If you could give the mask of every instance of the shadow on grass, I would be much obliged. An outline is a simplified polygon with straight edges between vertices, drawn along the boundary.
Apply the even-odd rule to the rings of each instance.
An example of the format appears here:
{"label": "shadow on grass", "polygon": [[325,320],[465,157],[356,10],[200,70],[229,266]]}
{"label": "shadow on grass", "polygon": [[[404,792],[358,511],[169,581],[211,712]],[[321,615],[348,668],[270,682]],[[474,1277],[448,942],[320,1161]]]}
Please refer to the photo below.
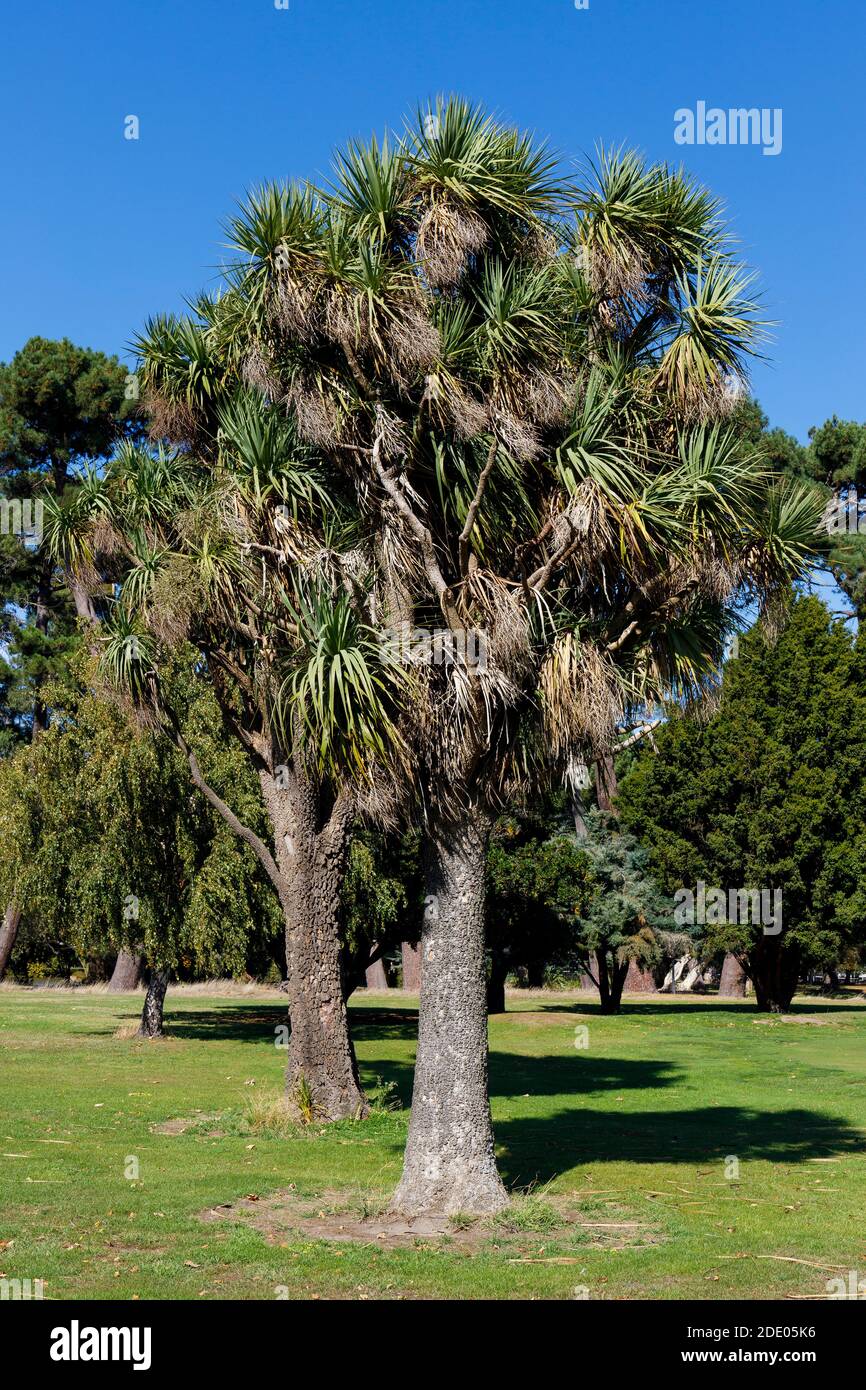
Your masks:
{"label": "shadow on grass", "polygon": [[[588,1108],[586,1096],[669,1090],[680,1082],[683,1070],[670,1062],[648,1058],[610,1058],[587,1054],[526,1056],[494,1048],[490,1055],[490,1086],[492,1098],[547,1098],[546,1114],[498,1119],[495,1126],[502,1175],[512,1188],[543,1182],[586,1164],[612,1162],[709,1164],[721,1162],[726,1156],[799,1164],[811,1158],[866,1154],[866,1138],[844,1120],[802,1108],[764,1111],[746,1106],[707,1106],[681,1110],[644,1110],[625,1113]],[[173,1038],[259,1043],[274,1037],[274,1028],[287,1021],[284,1004],[167,1012],[167,1025]],[[385,1041],[407,1042],[414,1053],[418,1011],[362,1006],[351,1011],[354,1041],[369,1045]],[[361,1059],[362,1082],[372,1088],[377,1077],[394,1088],[404,1108],[410,1105],[414,1065],[412,1054],[404,1060],[374,1057]],[[690,1002],[682,1006],[692,1012],[711,1009],[743,1012],[742,1006]],[[670,1014],[669,1006],[641,1003],[624,1012]],[[555,1005],[549,1012],[566,1011],[564,1005]]]}
{"label": "shadow on grass", "polygon": [[[256,1044],[273,1041],[276,1028],[285,1026],[288,1018],[287,1004],[281,1004],[187,1010],[172,1010],[170,994],[167,999],[165,1018],[166,1037],[180,1040],[215,1040]],[[350,1015],[350,1028],[354,1041],[400,1040],[413,1041],[417,1034],[418,1015],[417,1008],[394,1010],[369,1008],[363,1010],[353,1009]],[[126,1012],[119,1011],[112,1021],[90,1031],[91,1036],[110,1036],[118,1022],[137,1021],[142,1013],[139,1007]]]}
{"label": "shadow on grass", "polygon": [[[644,1002],[648,997],[651,1002],[653,996],[639,996],[640,1002],[635,999],[625,999],[619,1014],[606,1016],[620,1018],[653,1015],[662,1015],[669,1018],[698,1013],[729,1013],[741,1016],[768,1019],[779,1016],[759,1011],[752,1000],[716,1002],[716,996],[679,997],[672,1003]],[[527,1012],[583,1014],[602,1015],[597,995],[576,995],[571,999],[548,1003],[542,998],[524,1000],[525,1007],[507,1009],[505,1014],[493,1015],[494,1021]],[[861,1013],[866,1017],[866,1006],[855,1002],[800,999],[785,1010],[785,1015],[827,1013],[834,1014]]]}
{"label": "shadow on grass", "polygon": [[[275,1028],[287,1022],[287,1005],[282,1003],[246,1005],[190,1010],[174,1010],[169,992],[166,1008],[166,1032],[171,1037],[179,1039],[260,1043],[273,1037]],[[359,1003],[351,1005],[350,1024],[353,1039],[363,1042],[413,1040],[417,1033],[418,1011],[416,1006],[390,1008]],[[759,1012],[747,1003],[717,1003],[691,998],[673,1005],[649,1002],[625,1003],[618,1018],[661,1016],[672,1019],[681,1014],[725,1013],[770,1020],[774,1015]],[[550,1014],[552,1023],[559,1013],[601,1016],[598,1000],[576,996],[573,1000],[550,1003],[542,999],[526,1000],[526,1008],[511,1008],[490,1018],[493,1024],[519,1019],[525,1013]],[[811,1002],[792,1005],[792,1014],[843,1014],[866,1011],[864,1005]],[[122,1017],[130,1022],[140,1016],[140,1008],[136,1007]],[[94,1037],[111,1031],[113,1025],[92,1029]],[[521,1060],[508,1055],[516,1064]]]}
{"label": "shadow on grass", "polygon": [[[586,1094],[628,1089],[651,1090],[675,1085],[681,1074],[680,1069],[669,1063],[647,1059],[631,1060],[595,1057],[591,1061],[586,1054],[537,1057],[491,1051],[489,1065],[489,1089],[492,1098],[585,1096]],[[363,1059],[360,1065],[364,1085],[372,1085],[375,1077],[393,1087],[405,1109],[411,1104],[414,1065],[412,1060],[379,1059],[373,1060]]]}
{"label": "shadow on grass", "polygon": [[800,1108],[769,1112],[740,1107],[720,1106],[677,1111],[645,1111],[623,1115],[591,1110],[562,1110],[542,1118],[510,1119],[495,1124],[500,1170],[510,1186],[543,1183],[581,1165],[606,1162],[721,1164],[728,1155],[736,1155],[741,1162],[749,1159],[800,1164],[811,1158],[866,1154],[866,1139],[845,1121]]}
{"label": "shadow on grass", "polygon": [[[273,1042],[276,1027],[287,1024],[287,1005],[262,1005],[178,1012],[172,1009],[170,994],[166,1003],[164,1024],[166,1037],[173,1040],[219,1040],[242,1043]],[[139,1008],[116,1018],[131,1022],[139,1019],[142,1013]],[[116,1025],[116,1020],[107,1028],[91,1030],[91,1036],[110,1034]]]}

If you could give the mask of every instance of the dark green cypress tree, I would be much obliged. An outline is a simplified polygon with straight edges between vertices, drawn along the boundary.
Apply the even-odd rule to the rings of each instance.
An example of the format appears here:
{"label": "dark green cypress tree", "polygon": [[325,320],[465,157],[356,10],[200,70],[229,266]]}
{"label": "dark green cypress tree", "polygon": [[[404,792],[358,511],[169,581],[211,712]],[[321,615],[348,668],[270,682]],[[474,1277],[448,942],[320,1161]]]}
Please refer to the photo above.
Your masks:
{"label": "dark green cypress tree", "polygon": [[[618,807],[624,822],[647,846],[654,871],[670,895],[692,891],[697,909],[700,882],[708,905],[710,889],[720,889],[727,905],[720,921],[718,903],[707,907],[701,933],[707,951],[734,953],[753,982],[759,1008],[777,1011],[789,1007],[800,975],[809,966],[833,965],[848,947],[863,942],[866,919],[866,679],[866,638],[855,638],[815,597],[796,599],[787,624],[774,641],[759,627],[740,640],[740,656],[726,665],[718,711],[706,722],[677,715],[655,734],[658,754],[643,751],[620,784]],[[731,902],[731,890],[782,890],[780,921],[775,921],[775,897],[764,902],[771,910],[753,921],[752,899]]]}

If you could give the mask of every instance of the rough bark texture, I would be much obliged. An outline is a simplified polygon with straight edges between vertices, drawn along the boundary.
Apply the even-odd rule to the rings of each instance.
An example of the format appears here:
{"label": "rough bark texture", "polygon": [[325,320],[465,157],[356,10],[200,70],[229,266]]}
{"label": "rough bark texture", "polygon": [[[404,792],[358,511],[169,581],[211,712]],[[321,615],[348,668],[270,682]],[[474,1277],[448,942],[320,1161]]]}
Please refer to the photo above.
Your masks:
{"label": "rough bark texture", "polygon": [[402,942],[402,987],[406,990],[416,992],[420,989],[421,977],[421,954],[420,945],[407,942]]}
{"label": "rough bark texture", "polygon": [[487,1214],[503,1209],[509,1202],[497,1170],[487,1085],[488,1077],[484,899],[485,861],[489,824],[481,816],[471,814],[462,826],[432,829],[425,851],[426,898],[421,942],[422,970],[419,1031],[411,1118],[401,1181],[392,1201],[392,1210],[408,1215],[433,1212]]}
{"label": "rough bark texture", "polygon": [[571,795],[571,805],[572,815],[576,836],[580,839],[585,839],[587,835],[587,828],[585,816],[586,810],[583,799],[578,791],[574,790]]}
{"label": "rough bark texture", "polygon": [[744,963],[748,974],[754,986],[758,1011],[783,1012],[789,1009],[798,984],[800,959],[798,950],[784,948],[780,938],[764,936],[753,947]]}
{"label": "rough bark texture", "polygon": [[164,1000],[169,980],[168,972],[154,967],[151,972],[144,1003],[139,1031],[139,1037],[156,1038],[163,1036],[163,1018]]}
{"label": "rough bark texture", "polygon": [[145,967],[145,960],[143,955],[123,948],[118,954],[109,985],[109,992],[127,992],[134,991],[141,982]]}
{"label": "rough bark texture", "polygon": [[744,998],[746,994],[747,975],[737,957],[729,953],[725,956],[721,972],[718,994],[722,997]]}
{"label": "rough bark texture", "polygon": [[368,989],[380,991],[389,989],[389,985],[383,960],[380,958],[366,968],[365,973],[365,982]]}
{"label": "rough bark texture", "polygon": [[280,896],[286,927],[287,990],[291,1023],[286,1082],[287,1097],[297,1102],[300,1088],[309,1093],[316,1119],[332,1120],[366,1114],[367,1106],[361,1088],[349,1027],[341,970],[340,913],[340,886],[351,827],[351,804],[338,803],[322,809],[321,794],[298,769],[285,767],[279,781],[265,771],[260,776],[265,803],[274,831],[275,856],[282,882]]}
{"label": "rough bark texture", "polygon": [[635,961],[630,961],[625,980],[624,993],[657,993],[657,988],[655,978],[652,972],[641,968]]}
{"label": "rough bark texture", "polygon": [[251,847],[278,894],[285,923],[287,987],[291,1025],[287,1072],[287,1095],[305,1117],[329,1120],[364,1114],[367,1108],[361,1088],[348,1026],[340,935],[340,885],[345,866],[354,807],[352,796],[344,790],[333,797],[299,757],[283,759],[269,740],[240,729],[233,713],[223,704],[224,713],[254,757],[273,836],[273,853],[253,828],[245,825],[207,781],[172,709],[163,707],[173,741],[188,760],[193,782],[236,835]]}
{"label": "rough bark texture", "polygon": [[0,980],[4,979],[16,941],[21,918],[21,910],[13,902],[7,906],[4,916],[2,927],[0,927]]}

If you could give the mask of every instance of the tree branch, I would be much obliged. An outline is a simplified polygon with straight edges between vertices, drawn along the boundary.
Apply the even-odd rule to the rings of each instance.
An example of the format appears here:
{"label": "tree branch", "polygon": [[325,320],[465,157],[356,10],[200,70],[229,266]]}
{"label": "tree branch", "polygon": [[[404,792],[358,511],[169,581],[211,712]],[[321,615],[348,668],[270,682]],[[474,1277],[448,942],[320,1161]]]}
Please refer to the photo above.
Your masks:
{"label": "tree branch", "polygon": [[426,574],[433,590],[439,600],[441,609],[452,631],[458,631],[461,625],[458,613],[454,605],[452,592],[445,580],[438,562],[431,533],[411,508],[394,474],[385,468],[381,460],[381,435],[377,435],[373,445],[372,458],[376,473],[383,488],[418,540]]}
{"label": "tree branch", "polygon": [[242,822],[209,784],[204,777],[196,756],[184,737],[176,716],[170,708],[162,706],[167,722],[169,736],[187,760],[193,783],[220,815],[232,831],[252,849],[270,879],[282,901],[286,888],[286,884],[272,855],[260,837]]}
{"label": "tree branch", "polygon": [[468,572],[469,550],[469,542],[483,497],[486,485],[494,466],[498,450],[498,440],[494,434],[490,447],[485,465],[480,475],[474,496],[468,510],[466,520],[459,538],[459,561],[461,575],[465,576]]}

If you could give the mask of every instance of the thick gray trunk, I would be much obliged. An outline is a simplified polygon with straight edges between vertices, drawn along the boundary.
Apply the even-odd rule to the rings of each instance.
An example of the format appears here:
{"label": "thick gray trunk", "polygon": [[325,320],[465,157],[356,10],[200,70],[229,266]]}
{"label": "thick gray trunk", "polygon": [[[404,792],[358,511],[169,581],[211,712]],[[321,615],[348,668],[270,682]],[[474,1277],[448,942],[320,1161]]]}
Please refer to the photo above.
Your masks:
{"label": "thick gray trunk", "polygon": [[485,863],[489,824],[477,814],[458,827],[434,831],[425,849],[426,898],[421,942],[422,968],[419,1030],[411,1117],[402,1177],[392,1202],[392,1210],[409,1215],[430,1212],[491,1214],[507,1206],[508,1198],[496,1167],[488,1091],[488,1050],[486,992],[484,897]]}
{"label": "thick gray trunk", "polygon": [[350,1034],[341,970],[340,889],[351,828],[351,816],[334,809],[323,825],[319,819],[318,791],[287,765],[278,781],[266,772],[259,777],[274,833],[275,856],[285,886],[281,898],[286,930],[287,993],[291,1023],[286,1081],[287,1097],[303,1110],[308,1097],[316,1119],[332,1120],[363,1115],[367,1111]]}
{"label": "thick gray trunk", "polygon": [[421,978],[421,954],[420,945],[407,942],[402,942],[402,988],[416,993],[420,988]]}
{"label": "thick gray trunk", "polygon": [[154,967],[151,972],[142,1013],[139,1035],[151,1039],[163,1036],[163,1019],[164,1001],[169,979],[168,972]]}
{"label": "thick gray trunk", "polygon": [[145,959],[141,953],[128,950],[124,948],[118,954],[109,985],[109,992],[130,992],[136,990],[142,979],[145,967]]}
{"label": "thick gray trunk", "polygon": [[745,998],[746,992],[747,976],[742,966],[735,956],[729,953],[725,956],[722,968],[718,993],[720,997]]}
{"label": "thick gray trunk", "polygon": [[5,912],[2,927],[0,927],[0,980],[4,979],[16,941],[22,913],[20,908],[13,903],[9,903]]}

